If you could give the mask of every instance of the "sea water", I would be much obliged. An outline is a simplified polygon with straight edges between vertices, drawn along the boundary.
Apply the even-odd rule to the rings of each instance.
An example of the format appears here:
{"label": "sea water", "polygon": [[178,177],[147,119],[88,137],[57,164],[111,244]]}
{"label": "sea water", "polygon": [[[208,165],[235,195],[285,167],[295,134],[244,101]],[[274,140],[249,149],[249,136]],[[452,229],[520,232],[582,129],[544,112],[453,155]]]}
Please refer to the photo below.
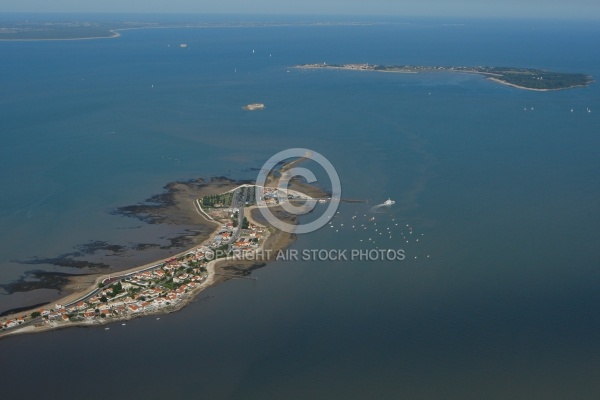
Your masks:
{"label": "sea water", "polygon": [[[406,259],[392,262],[307,260],[278,261],[252,273],[259,281],[233,280],[200,294],[199,300],[177,313],[110,325],[111,329],[69,329],[1,340],[3,392],[58,398],[75,393],[104,398],[104,383],[116,397],[202,396],[209,398],[538,398],[594,398],[600,389],[597,378],[600,371],[599,310],[600,257],[597,250],[600,101],[598,86],[555,92],[524,91],[486,81],[481,76],[443,73],[407,74],[293,69],[300,63],[359,63],[464,66],[488,65],[539,68],[600,76],[599,28],[586,23],[494,20],[384,20],[384,24],[365,25],[135,30],[111,40],[47,42],[1,42],[0,104],[1,132],[0,281],[11,282],[33,267],[74,273],[71,269],[24,265],[18,261],[67,253],[88,240],[103,240],[122,244],[159,239],[157,229],[109,212],[117,207],[137,203],[160,191],[167,182],[230,173],[233,178],[247,178],[272,155],[289,147],[315,149],[331,161],[341,178],[343,197],[369,203],[343,203],[330,225],[297,239],[291,249],[404,249]],[[3,310],[31,300],[30,293],[0,297]],[[263,112],[246,112],[240,107],[252,102],[266,103]],[[389,198],[397,203],[373,215],[369,209]]]}

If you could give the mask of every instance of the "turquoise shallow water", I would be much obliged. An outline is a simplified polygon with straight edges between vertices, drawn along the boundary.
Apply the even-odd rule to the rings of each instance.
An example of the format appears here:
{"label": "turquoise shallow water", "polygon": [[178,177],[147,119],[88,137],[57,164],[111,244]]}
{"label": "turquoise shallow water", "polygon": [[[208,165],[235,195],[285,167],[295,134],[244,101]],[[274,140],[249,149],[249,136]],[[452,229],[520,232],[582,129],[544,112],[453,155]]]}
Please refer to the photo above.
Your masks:
{"label": "turquoise shallow water", "polygon": [[[131,233],[140,222],[107,214],[114,207],[136,203],[159,191],[166,182],[225,173],[244,178],[273,154],[288,147],[308,147],[325,155],[339,171],[345,198],[370,198],[370,205],[343,204],[334,225],[298,238],[293,249],[403,247],[408,259],[396,263],[280,261],[254,272],[259,281],[232,281],[205,292],[212,299],[196,302],[177,314],[116,324],[109,329],[75,329],[1,340],[2,374],[11,385],[2,389],[15,394],[35,375],[49,384],[66,375],[74,378],[68,386],[53,387],[51,398],[89,390],[103,373],[120,397],[200,394],[210,398],[318,397],[379,398],[595,398],[599,370],[598,233],[600,96],[597,84],[585,89],[547,93],[522,91],[488,82],[477,76],[441,74],[408,75],[294,70],[288,66],[304,62],[451,65],[511,65],[600,74],[598,54],[592,51],[600,40],[600,30],[588,24],[469,20],[462,26],[442,25],[444,21],[420,20],[372,26],[183,29],[128,31],[117,41],[1,43],[0,111],[1,145],[0,281],[9,282],[31,267],[14,262],[25,258],[61,254],[90,239],[126,243],[158,234],[149,227]],[[393,230],[390,237],[350,229],[355,214],[361,222],[369,207],[390,197],[396,200],[394,207],[375,217],[381,228]],[[253,101],[267,104],[264,112],[246,113],[240,107]],[[26,299],[0,295],[3,309]],[[49,396],[42,384],[28,390]]]}

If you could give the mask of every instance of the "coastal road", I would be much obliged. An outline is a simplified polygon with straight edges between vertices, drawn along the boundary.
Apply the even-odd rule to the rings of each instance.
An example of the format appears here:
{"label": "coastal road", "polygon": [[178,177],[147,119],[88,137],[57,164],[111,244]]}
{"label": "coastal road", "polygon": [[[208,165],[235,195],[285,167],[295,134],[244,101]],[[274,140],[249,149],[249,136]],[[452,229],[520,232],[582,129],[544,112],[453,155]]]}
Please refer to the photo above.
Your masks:
{"label": "coastal road", "polygon": [[[112,275],[102,281],[103,282],[108,282],[100,288],[94,288],[93,290],[78,298],[62,305],[66,308],[70,307],[97,295],[109,285],[141,273],[154,270],[160,268],[164,263],[164,259],[145,268],[122,274],[118,274]],[[244,218],[244,206],[249,192],[247,186],[240,186],[239,188],[235,189],[231,206],[239,209],[238,218],[238,229],[235,230],[229,243],[228,249],[230,252],[232,243],[236,242],[240,235]],[[13,328],[21,328],[38,323],[43,320],[42,316],[34,319],[27,321],[22,324]],[[185,254],[190,250],[186,250],[185,252],[173,256],[175,258]]]}
{"label": "coastal road", "polygon": [[[115,275],[114,277],[110,277],[110,284],[126,279],[128,277],[144,272],[160,268],[164,262],[161,261],[161,262],[148,267],[143,269],[121,275]],[[101,293],[108,285],[108,284],[101,288],[97,288],[81,297],[75,300],[70,302],[62,305],[66,308],[73,306],[82,301],[85,301],[92,297]],[[23,328],[28,326],[37,324],[43,320],[41,316],[34,319],[27,321],[20,325],[13,327],[16,328]]]}
{"label": "coastal road", "polygon": [[[132,272],[127,273],[122,275],[118,275],[112,276],[106,279],[110,279],[110,284],[123,280],[131,276],[144,272],[154,270],[159,268],[163,265],[164,261],[162,261],[146,268]],[[101,293],[108,285],[107,284],[101,288],[96,288],[90,292],[79,298],[70,302],[63,304],[64,307],[67,308],[77,304],[78,303],[84,301]],[[34,325],[42,321],[43,317],[40,316],[34,319],[29,320],[20,325],[13,327],[16,328],[22,328],[26,327],[30,325]]]}
{"label": "coastal road", "polygon": [[233,234],[229,242],[228,247],[228,253],[232,251],[232,244],[236,242],[240,236],[242,228],[244,217],[244,208],[247,195],[247,187],[242,186],[236,189],[232,198],[232,208],[238,208],[238,225]]}

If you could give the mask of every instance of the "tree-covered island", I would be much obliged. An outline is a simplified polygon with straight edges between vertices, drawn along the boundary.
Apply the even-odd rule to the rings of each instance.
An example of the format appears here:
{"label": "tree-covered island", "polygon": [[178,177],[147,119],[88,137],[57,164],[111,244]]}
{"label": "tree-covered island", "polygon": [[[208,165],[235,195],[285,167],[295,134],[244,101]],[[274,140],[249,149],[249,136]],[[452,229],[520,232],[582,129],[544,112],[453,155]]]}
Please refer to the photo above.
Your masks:
{"label": "tree-covered island", "polygon": [[543,91],[567,89],[578,87],[584,87],[589,85],[594,81],[590,75],[579,73],[571,73],[555,72],[538,69],[506,67],[487,67],[483,66],[475,67],[420,66],[402,65],[382,65],[360,64],[304,64],[295,66],[296,68],[311,69],[331,69],[360,70],[403,73],[436,72],[448,72],[471,73],[483,75],[490,80],[522,89]]}

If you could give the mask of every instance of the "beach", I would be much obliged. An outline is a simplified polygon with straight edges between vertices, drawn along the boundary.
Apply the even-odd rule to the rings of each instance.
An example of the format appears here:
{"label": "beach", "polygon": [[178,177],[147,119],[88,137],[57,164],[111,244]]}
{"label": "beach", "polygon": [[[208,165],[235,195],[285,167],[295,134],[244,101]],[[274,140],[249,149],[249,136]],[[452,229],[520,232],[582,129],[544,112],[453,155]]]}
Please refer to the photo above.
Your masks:
{"label": "beach", "polygon": [[117,31],[122,30],[127,30],[125,29],[118,29],[108,31],[112,34],[109,36],[100,36],[86,37],[64,38],[20,38],[12,39],[0,38],[0,41],[13,42],[31,42],[36,41],[34,42],[41,41],[76,41],[87,40],[108,39],[112,39],[120,37],[122,35]]}
{"label": "beach", "polygon": [[568,87],[552,89],[542,89],[530,88],[518,85],[512,84],[496,78],[487,76],[486,79],[489,80],[493,81],[500,84],[520,89],[533,91],[542,92],[554,91],[565,90],[580,87],[585,87],[585,85],[572,86]]}
{"label": "beach", "polygon": [[[547,70],[526,68],[478,67],[407,66],[384,66],[372,64],[348,64],[338,65],[316,64],[303,64],[292,67],[303,69],[317,69],[382,72],[403,73],[444,72],[461,73],[481,75],[485,76],[487,80],[520,89],[541,92],[571,89],[579,87],[585,87],[594,82],[590,75],[565,73],[549,73]],[[505,78],[511,74],[517,74],[521,75],[526,74],[536,83],[531,87],[521,85],[508,82]],[[543,79],[545,74],[549,74],[550,80],[550,87],[544,88],[537,88],[539,82],[549,82]],[[572,80],[570,85],[560,81],[566,79]],[[572,81],[573,79],[577,79],[576,85]]]}

